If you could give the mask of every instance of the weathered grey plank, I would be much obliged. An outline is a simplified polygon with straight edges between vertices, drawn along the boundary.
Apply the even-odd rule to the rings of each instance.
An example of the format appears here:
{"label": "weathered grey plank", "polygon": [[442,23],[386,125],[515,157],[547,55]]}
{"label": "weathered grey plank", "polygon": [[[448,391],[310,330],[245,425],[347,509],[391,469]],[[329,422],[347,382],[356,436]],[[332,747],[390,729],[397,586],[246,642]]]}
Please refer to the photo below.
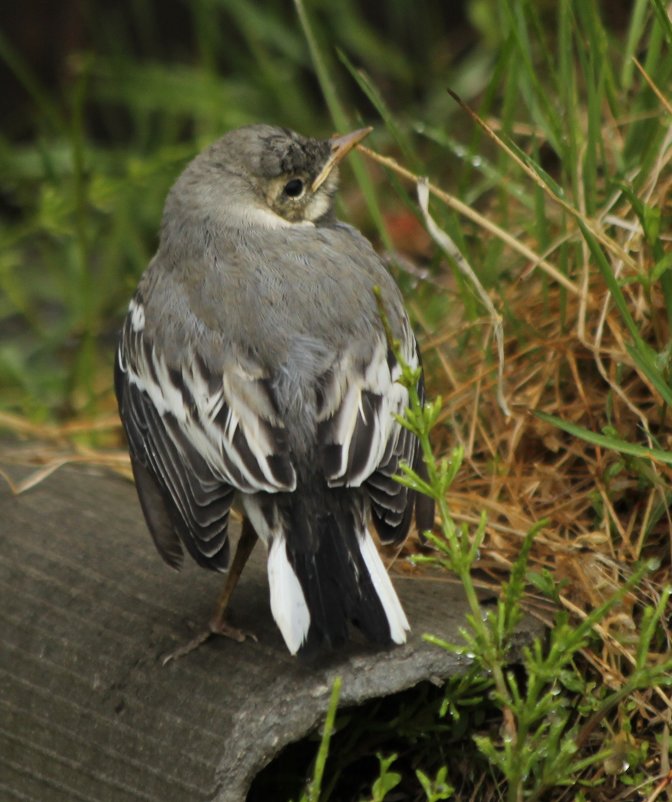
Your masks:
{"label": "weathered grey plank", "polygon": [[414,629],[409,645],[379,654],[359,646],[314,665],[301,664],[288,655],[270,615],[262,549],[256,550],[234,598],[232,616],[236,624],[259,635],[259,643],[214,640],[184,659],[163,669],[158,658],[190,633],[188,622],[205,622],[223,579],[189,563],[179,575],[162,565],[147,534],[132,486],[122,480],[77,469],[63,469],[26,494],[13,498],[6,487],[0,488],[0,629],[0,797],[10,799],[56,802],[81,799],[118,802],[206,800],[240,802],[256,772],[280,749],[312,729],[324,714],[334,676],[343,677],[342,703],[346,705],[402,690],[430,677],[444,678],[464,668],[456,658],[421,641],[424,630],[453,639],[465,613],[460,591],[444,580],[395,579]]}

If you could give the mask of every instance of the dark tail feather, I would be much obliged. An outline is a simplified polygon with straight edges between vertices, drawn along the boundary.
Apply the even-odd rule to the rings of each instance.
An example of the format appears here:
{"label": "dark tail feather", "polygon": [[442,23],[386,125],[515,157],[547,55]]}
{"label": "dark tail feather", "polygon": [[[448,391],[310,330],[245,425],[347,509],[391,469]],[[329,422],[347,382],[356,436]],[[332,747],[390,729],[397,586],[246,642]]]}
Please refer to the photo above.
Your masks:
{"label": "dark tail feather", "polygon": [[[405,642],[408,623],[396,593],[361,515],[355,509],[344,513],[339,512],[318,516],[316,537],[297,529],[288,532],[286,542],[273,543],[269,557],[269,570],[273,611],[290,651],[308,654],[324,648],[335,648],[347,641],[349,623],[356,625],[369,640],[380,645]],[[283,555],[275,549],[284,549],[286,557],[283,564]],[[294,611],[281,609],[288,604],[292,605]],[[302,593],[295,593],[298,585]]]}

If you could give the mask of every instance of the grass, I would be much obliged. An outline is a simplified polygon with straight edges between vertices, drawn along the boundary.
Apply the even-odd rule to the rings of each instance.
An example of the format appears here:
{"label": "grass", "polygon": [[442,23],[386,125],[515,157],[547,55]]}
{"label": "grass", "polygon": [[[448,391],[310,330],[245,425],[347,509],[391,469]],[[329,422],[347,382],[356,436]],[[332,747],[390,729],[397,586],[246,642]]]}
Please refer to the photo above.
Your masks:
{"label": "grass", "polygon": [[[469,2],[471,45],[447,57],[449,32],[436,10],[392,1],[383,21],[352,0],[334,11],[296,0],[293,18],[284,4],[194,3],[189,20],[196,56],[187,64],[164,57],[148,7],[139,3],[137,21],[114,16],[99,27],[94,52],[72,58],[69,92],[61,104],[44,91],[7,39],[0,36],[0,54],[31,94],[41,122],[28,142],[0,138],[0,188],[8,214],[0,230],[0,327],[10,335],[0,344],[1,424],[25,436],[49,441],[49,448],[32,449],[40,476],[66,459],[116,460],[120,440],[111,393],[111,348],[126,302],[153,250],[162,201],[172,180],[192,154],[226,128],[262,118],[317,135],[373,122],[372,148],[353,160],[355,182],[345,183],[343,207],[387,252],[422,340],[430,397],[442,398],[424,412],[412,405],[408,422],[421,436],[439,513],[430,555],[421,556],[415,540],[401,556],[438,561],[462,581],[473,609],[459,644],[436,644],[474,655],[474,671],[423,704],[426,738],[393,738],[395,723],[418,703],[407,699],[389,723],[389,749],[382,738],[368,798],[526,800],[672,799],[670,764],[670,449],[672,278],[672,100],[672,29],[663,0],[634,0],[620,21],[580,0]],[[362,741],[336,738],[347,726],[336,716],[306,799],[338,799],[338,777]],[[549,623],[549,638],[526,651],[521,672],[507,666],[507,643],[523,610]],[[498,362],[493,319],[463,269],[470,264],[504,324],[503,392],[511,415],[498,402]],[[428,210],[451,245],[426,235],[414,176],[427,174],[435,187]],[[483,621],[476,600],[477,587],[501,591],[498,609]],[[124,46],[139,29],[147,41],[147,59],[131,58]],[[464,762],[442,746],[459,719]],[[106,135],[93,137],[87,127],[94,113]],[[475,699],[484,716],[466,714],[462,702]]]}

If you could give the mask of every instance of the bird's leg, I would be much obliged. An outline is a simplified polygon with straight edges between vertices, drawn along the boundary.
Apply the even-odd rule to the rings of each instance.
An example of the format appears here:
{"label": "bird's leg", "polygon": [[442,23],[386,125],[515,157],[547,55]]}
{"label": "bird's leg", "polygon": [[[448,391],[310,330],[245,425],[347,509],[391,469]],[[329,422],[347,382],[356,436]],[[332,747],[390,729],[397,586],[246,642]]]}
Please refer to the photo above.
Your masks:
{"label": "bird's leg", "polygon": [[240,537],[238,541],[234,557],[229,568],[224,588],[219,597],[207,628],[198,634],[187,643],[166,655],[162,660],[164,667],[169,661],[179,659],[197,648],[213,635],[222,635],[242,643],[248,636],[255,640],[257,636],[234,627],[226,621],[226,615],[229,603],[244,567],[251,554],[258,539],[255,530],[246,518],[244,518]]}
{"label": "bird's leg", "polygon": [[209,623],[210,633],[225,635],[241,642],[245,640],[247,634],[232,627],[225,620],[229,602],[240,577],[258,539],[257,534],[248,519],[244,517],[241,533],[232,562],[229,568],[224,588],[218,600]]}

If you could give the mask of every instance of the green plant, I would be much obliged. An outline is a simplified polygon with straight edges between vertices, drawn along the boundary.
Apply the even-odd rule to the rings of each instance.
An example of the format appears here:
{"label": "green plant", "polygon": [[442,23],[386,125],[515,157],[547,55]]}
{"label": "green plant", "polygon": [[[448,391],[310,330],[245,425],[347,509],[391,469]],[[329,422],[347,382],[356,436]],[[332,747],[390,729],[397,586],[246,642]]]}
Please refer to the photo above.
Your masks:
{"label": "green plant", "polygon": [[377,758],[379,762],[379,776],[374,782],[372,788],[372,793],[370,802],[384,802],[388,793],[398,786],[401,780],[401,775],[395,771],[391,771],[391,767],[397,759],[396,753],[386,757],[384,757],[378,753]]}
{"label": "green plant", "polygon": [[315,761],[312,777],[305,792],[301,795],[300,802],[319,802],[325,766],[327,760],[331,738],[334,731],[335,721],[342,682],[339,676],[334,682],[330,699],[327,710],[321,738]]}
{"label": "green plant", "polygon": [[[475,736],[477,746],[506,779],[508,802],[543,799],[554,787],[577,784],[585,771],[613,755],[610,745],[586,755],[580,751],[590,733],[609,711],[632,696],[636,690],[672,685],[672,656],[653,663],[648,654],[667,612],[672,587],[665,587],[656,606],[644,606],[635,663],[626,682],[618,689],[605,692],[581,681],[572,664],[582,650],[587,647],[596,627],[640,584],[646,573],[655,570],[658,565],[641,563],[633,568],[616,593],[587,615],[582,622],[573,626],[565,613],[559,613],[545,643],[539,640],[523,650],[524,681],[506,667],[510,641],[523,614],[521,605],[526,585],[528,558],[536,534],[545,524],[541,522],[527,534],[495,610],[483,616],[472,574],[485,531],[484,517],[473,532],[455,525],[448,506],[448,493],[459,467],[462,451],[457,448],[449,459],[435,460],[429,437],[441,408],[441,398],[424,406],[417,389],[421,371],[405,364],[398,344],[388,330],[389,344],[402,368],[401,380],[409,391],[409,410],[397,419],[420,439],[428,479],[424,479],[404,463],[398,480],[410,488],[433,498],[439,511],[440,534],[424,533],[439,555],[414,557],[418,564],[438,564],[459,576],[472,614],[460,632],[464,644],[452,644],[428,635],[427,639],[455,653],[468,655],[483,674],[492,677],[493,697],[503,713],[503,737]],[[563,692],[568,688],[578,691],[583,714],[578,716],[570,697]],[[557,598],[556,587],[550,595]]]}
{"label": "green plant", "polygon": [[455,790],[447,780],[447,768],[443,767],[438,771],[434,780],[432,780],[420,770],[416,770],[416,774],[425,794],[427,802],[436,802],[449,799],[453,796]]}

